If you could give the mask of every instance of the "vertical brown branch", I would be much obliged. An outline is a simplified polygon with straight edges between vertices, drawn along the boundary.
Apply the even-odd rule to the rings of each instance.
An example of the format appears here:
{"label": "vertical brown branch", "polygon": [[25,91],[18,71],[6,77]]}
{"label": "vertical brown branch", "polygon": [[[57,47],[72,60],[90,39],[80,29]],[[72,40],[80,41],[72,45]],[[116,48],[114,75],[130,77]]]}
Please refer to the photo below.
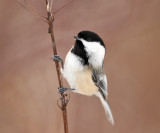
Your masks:
{"label": "vertical brown branch", "polygon": [[[37,10],[33,8],[31,4],[25,0],[23,1],[28,5],[26,6],[18,0],[17,1],[18,3],[28,11],[32,14],[37,16],[43,21],[47,23],[48,23],[49,26],[48,31],[50,33],[52,42],[52,46],[53,54],[56,55],[57,55],[56,45],[55,40],[53,28],[54,16],[54,14],[62,9],[71,3],[72,0],[65,5],[56,10],[54,13],[51,13],[52,3],[54,1],[51,1],[51,5],[50,5],[48,0],[45,0],[47,9],[47,17],[41,15]],[[65,133],[69,133],[68,128],[67,114],[67,110],[66,108],[67,104],[69,101],[68,95],[63,93],[61,93],[61,99],[60,97],[61,103],[61,107],[58,103],[58,105],[61,109],[62,111],[64,127],[64,131]],[[63,87],[62,74],[61,76],[60,67],[58,61],[55,61],[55,63],[58,79],[59,84],[59,88]],[[46,20],[47,18],[47,22]]]}
{"label": "vertical brown branch", "polygon": [[[48,6],[50,6],[48,2],[48,0],[46,0],[47,13],[48,17],[47,19],[48,19],[49,28],[48,29],[49,34],[50,32],[52,42],[53,54],[56,55],[57,55],[57,53],[55,39],[53,30],[53,26],[54,16],[50,11],[50,7]],[[66,97],[68,97],[64,94],[61,94],[61,108],[63,116],[64,130],[65,133],[69,133],[68,128],[67,113],[66,104],[67,106],[68,101]],[[61,74],[60,69],[60,68],[59,64],[56,60],[55,63],[58,79],[59,83],[59,87],[63,87],[63,83]]]}

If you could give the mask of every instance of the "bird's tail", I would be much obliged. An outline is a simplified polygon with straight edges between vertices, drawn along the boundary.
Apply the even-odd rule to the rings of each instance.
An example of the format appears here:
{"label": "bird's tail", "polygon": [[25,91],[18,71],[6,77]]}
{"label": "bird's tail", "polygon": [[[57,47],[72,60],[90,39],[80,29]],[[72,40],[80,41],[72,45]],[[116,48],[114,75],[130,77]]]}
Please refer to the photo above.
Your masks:
{"label": "bird's tail", "polygon": [[99,97],[101,102],[103,106],[108,119],[111,123],[113,125],[114,125],[114,121],[110,107],[108,101],[103,98],[103,96],[99,93],[97,96]]}

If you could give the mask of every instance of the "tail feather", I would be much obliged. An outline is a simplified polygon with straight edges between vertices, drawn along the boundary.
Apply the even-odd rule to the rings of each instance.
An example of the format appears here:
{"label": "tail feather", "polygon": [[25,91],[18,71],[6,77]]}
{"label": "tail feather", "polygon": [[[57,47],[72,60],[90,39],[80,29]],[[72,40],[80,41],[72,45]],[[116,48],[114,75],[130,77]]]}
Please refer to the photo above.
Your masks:
{"label": "tail feather", "polygon": [[110,107],[108,101],[106,101],[100,93],[97,95],[99,97],[101,102],[103,106],[108,119],[111,123],[113,125],[114,125],[114,121]]}

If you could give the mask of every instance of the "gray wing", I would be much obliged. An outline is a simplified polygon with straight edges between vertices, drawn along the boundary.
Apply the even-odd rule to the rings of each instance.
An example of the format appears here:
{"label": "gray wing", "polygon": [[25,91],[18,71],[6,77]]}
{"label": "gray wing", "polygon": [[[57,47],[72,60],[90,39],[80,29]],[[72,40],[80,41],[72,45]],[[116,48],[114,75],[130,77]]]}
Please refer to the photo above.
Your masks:
{"label": "gray wing", "polygon": [[92,72],[92,79],[96,86],[99,87],[99,91],[102,95],[104,99],[106,99],[107,93],[107,80],[105,72],[104,73],[104,68],[100,69],[93,69]]}
{"label": "gray wing", "polygon": [[105,112],[107,116],[109,121],[113,124],[114,124],[114,120],[112,114],[109,104],[107,100],[107,80],[104,70],[104,68],[100,69],[93,69],[92,74],[92,79],[96,86],[99,87],[99,90],[97,94],[96,95],[100,98],[100,102],[101,101],[103,106],[105,110]]}

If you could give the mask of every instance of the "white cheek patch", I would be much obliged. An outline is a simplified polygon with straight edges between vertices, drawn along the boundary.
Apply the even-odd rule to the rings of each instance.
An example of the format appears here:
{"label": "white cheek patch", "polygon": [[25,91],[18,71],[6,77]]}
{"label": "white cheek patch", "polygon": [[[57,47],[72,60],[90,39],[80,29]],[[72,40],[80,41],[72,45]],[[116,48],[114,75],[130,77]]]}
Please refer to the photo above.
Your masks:
{"label": "white cheek patch", "polygon": [[85,49],[89,57],[89,60],[88,60],[90,64],[96,67],[102,66],[104,58],[105,53],[105,49],[102,45],[101,46],[99,42],[88,42],[83,39],[81,39],[82,42],[85,47]]}

